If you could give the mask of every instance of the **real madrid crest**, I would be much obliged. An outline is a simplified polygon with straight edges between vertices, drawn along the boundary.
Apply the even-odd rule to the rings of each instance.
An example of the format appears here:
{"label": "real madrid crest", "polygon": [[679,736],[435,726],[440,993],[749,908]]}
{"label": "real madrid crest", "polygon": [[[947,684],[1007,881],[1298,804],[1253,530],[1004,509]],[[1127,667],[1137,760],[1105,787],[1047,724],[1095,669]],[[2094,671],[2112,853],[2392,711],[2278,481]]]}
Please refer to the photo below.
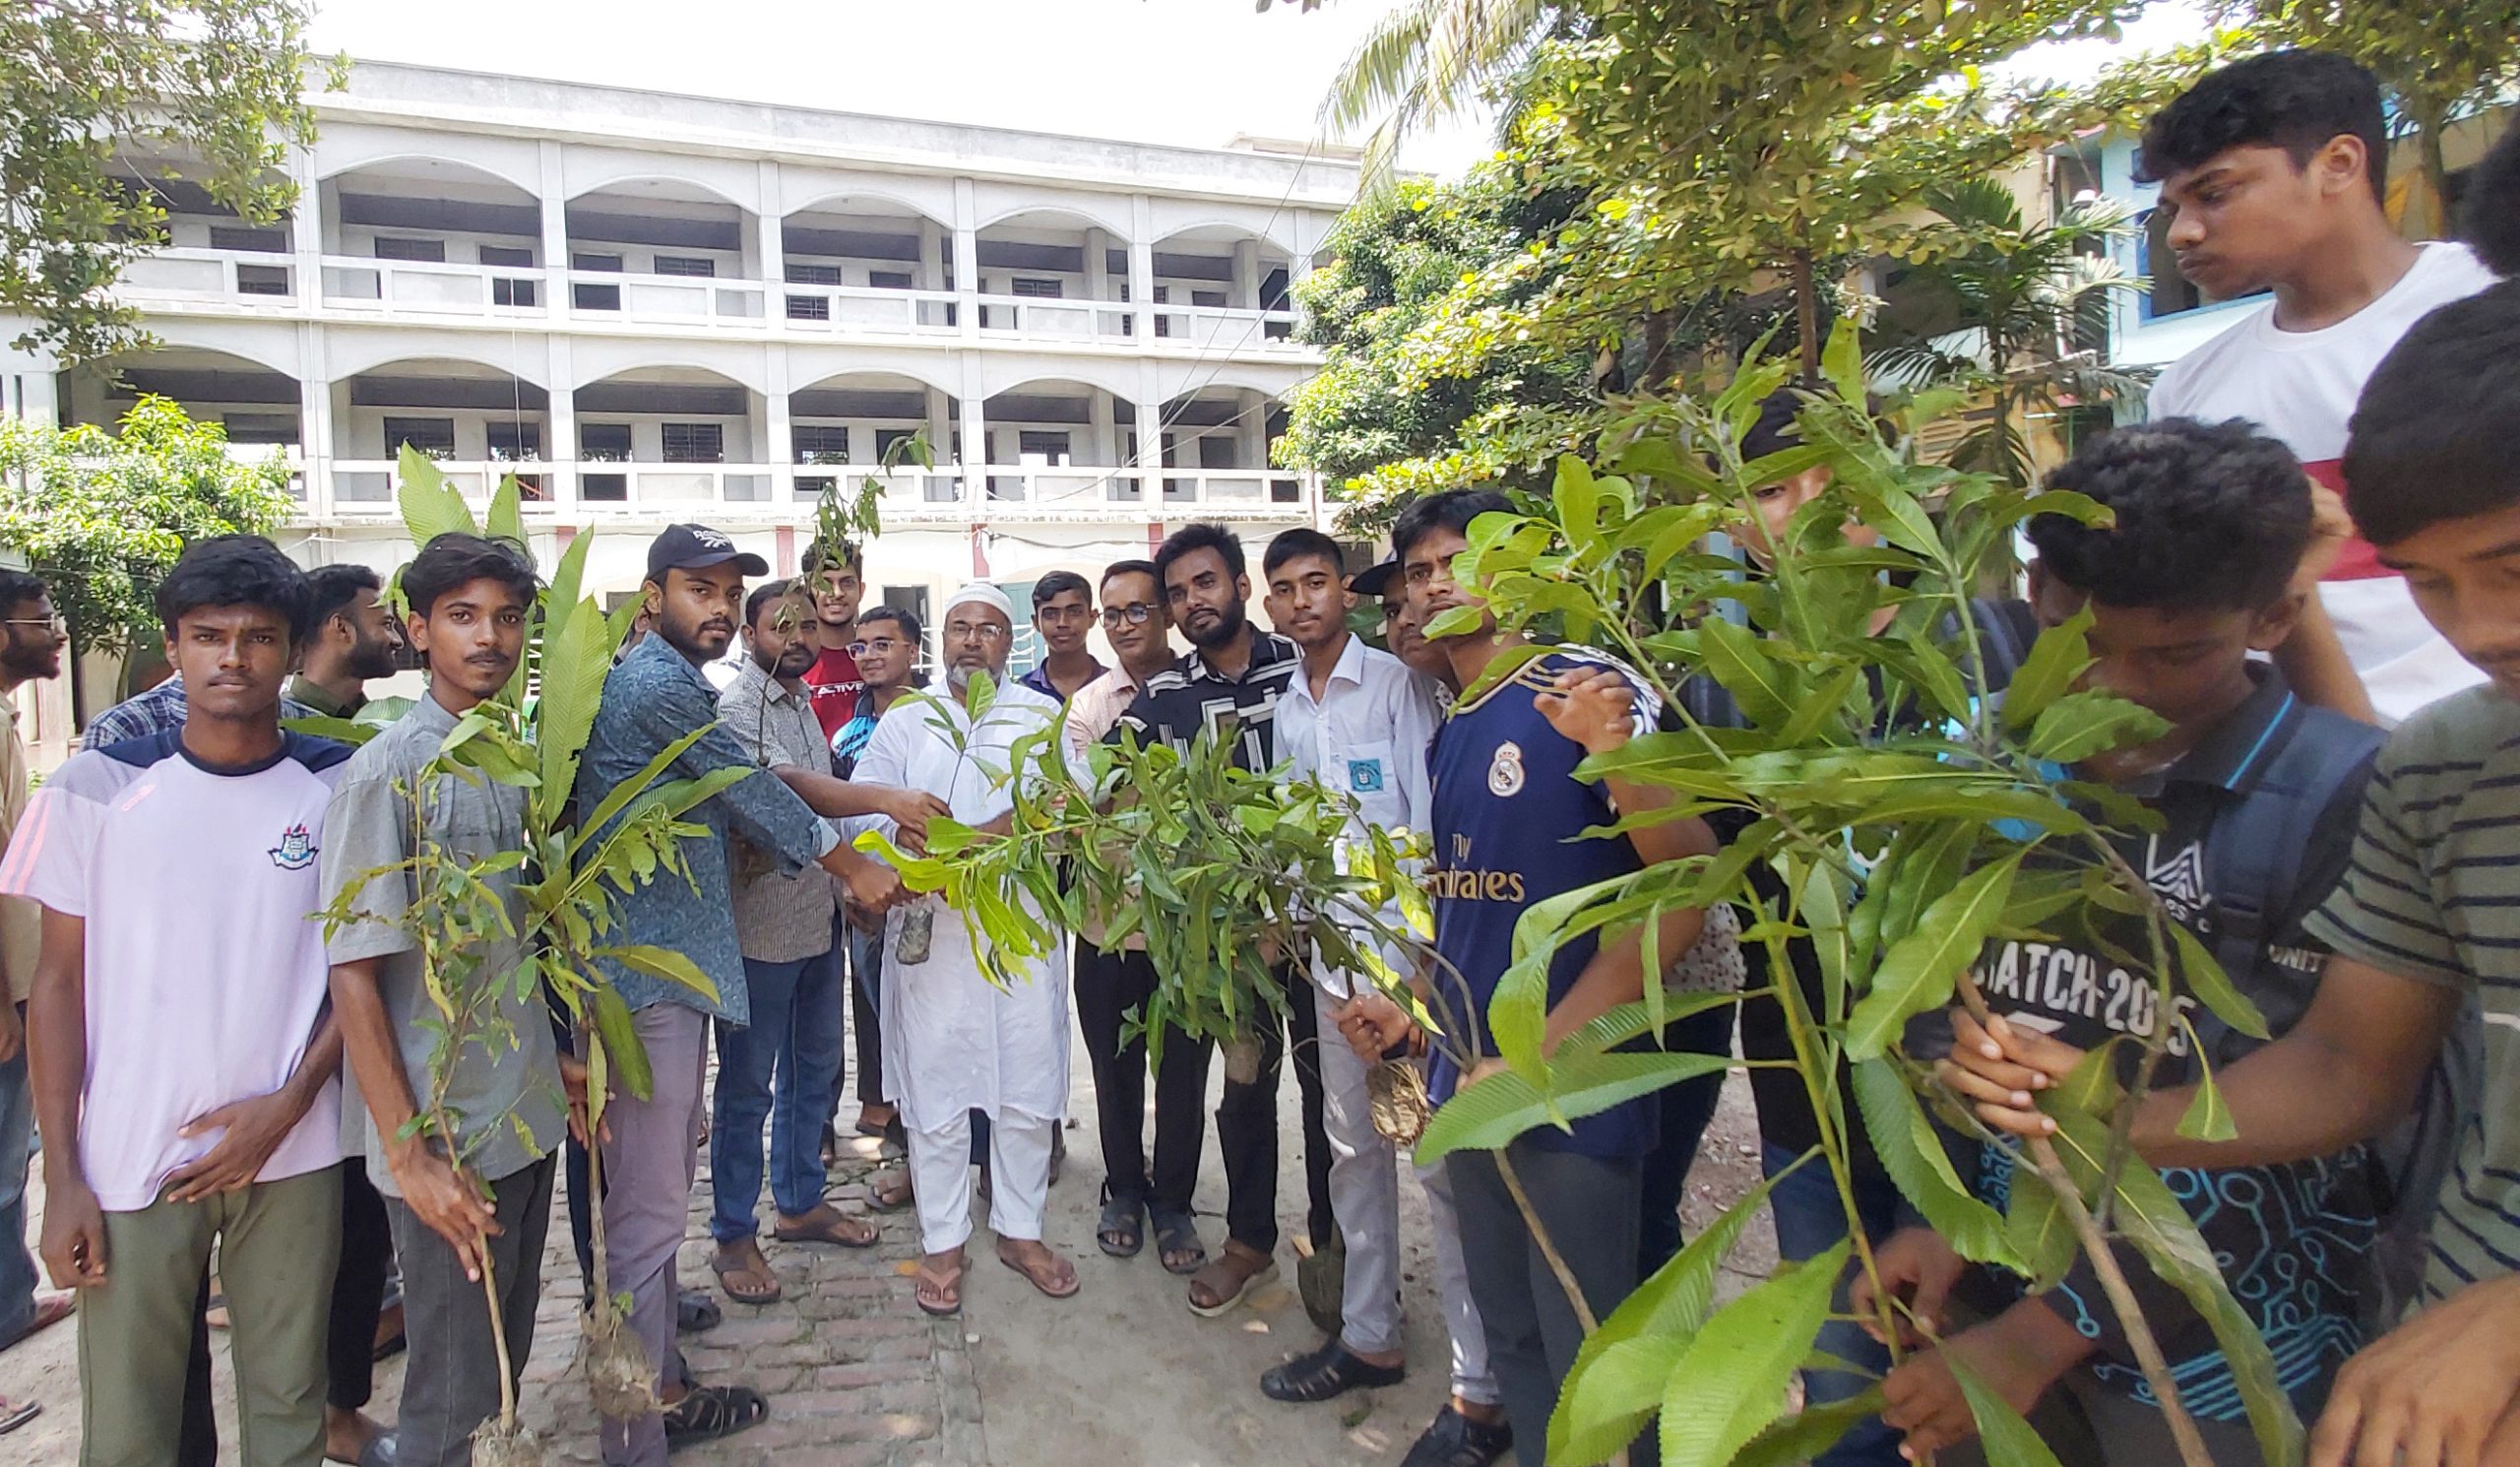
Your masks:
{"label": "real madrid crest", "polygon": [[1518,794],[1525,785],[1525,773],[1522,761],[1522,751],[1517,743],[1508,740],[1498,744],[1487,775],[1487,786],[1491,794],[1499,797],[1509,797]]}

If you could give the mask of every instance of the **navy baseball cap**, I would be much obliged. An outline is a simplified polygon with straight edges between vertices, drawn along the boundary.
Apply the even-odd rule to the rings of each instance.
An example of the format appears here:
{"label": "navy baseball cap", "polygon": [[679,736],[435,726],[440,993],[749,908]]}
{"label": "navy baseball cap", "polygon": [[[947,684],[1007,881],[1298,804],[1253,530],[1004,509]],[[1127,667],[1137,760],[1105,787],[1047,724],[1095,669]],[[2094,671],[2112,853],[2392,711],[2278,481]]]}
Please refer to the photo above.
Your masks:
{"label": "navy baseball cap", "polygon": [[1356,574],[1349,581],[1349,589],[1360,596],[1378,598],[1393,592],[1401,567],[1397,558],[1386,560]]}
{"label": "navy baseball cap", "polygon": [[697,570],[732,561],[741,573],[754,578],[769,574],[769,563],[760,555],[740,550],[729,538],[712,528],[680,522],[669,526],[653,540],[648,556],[647,578],[659,582],[667,569]]}

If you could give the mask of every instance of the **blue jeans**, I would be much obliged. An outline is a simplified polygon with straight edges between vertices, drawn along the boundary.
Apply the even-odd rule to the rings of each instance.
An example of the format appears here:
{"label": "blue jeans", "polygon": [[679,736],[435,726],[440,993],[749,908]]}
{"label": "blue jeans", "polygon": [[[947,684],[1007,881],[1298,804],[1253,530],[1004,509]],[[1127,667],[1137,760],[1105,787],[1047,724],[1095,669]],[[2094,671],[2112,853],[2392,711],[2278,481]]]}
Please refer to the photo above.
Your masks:
{"label": "blue jeans", "polygon": [[28,1218],[25,1196],[33,1119],[26,1049],[23,1043],[14,1056],[0,1065],[0,1349],[17,1341],[32,1324],[35,1310],[34,1294],[38,1281],[35,1264],[25,1244]]}
{"label": "blue jeans", "polygon": [[[1797,1263],[1820,1254],[1848,1237],[1845,1209],[1826,1166],[1816,1157],[1771,1190],[1770,1201],[1781,1257]],[[1871,1378],[1845,1372],[1807,1370],[1802,1372],[1806,1401],[1817,1406],[1858,1397],[1891,1368],[1890,1352],[1851,1319],[1834,1318],[1823,1324],[1815,1342],[1815,1349],[1871,1372]],[[1857,1423],[1830,1448],[1813,1459],[1813,1467],[1906,1467],[1898,1451],[1902,1435],[1875,1417]],[[1877,1245],[1896,1229],[1899,1196],[1895,1185],[1882,1176],[1859,1173],[1852,1180],[1857,1208],[1868,1239]],[[1773,1145],[1763,1148],[1763,1168],[1771,1178],[1793,1164],[1797,1153]],[[1849,1311],[1848,1293],[1857,1265],[1851,1260],[1832,1302],[1832,1311],[1843,1316]]]}
{"label": "blue jeans", "polygon": [[713,1237],[723,1244],[756,1237],[756,1209],[763,1181],[763,1123],[770,1120],[769,1179],[774,1202],[783,1216],[801,1216],[821,1203],[826,1177],[820,1158],[820,1129],[843,1062],[845,989],[838,950],[790,963],[743,961],[753,1008],[749,1027],[718,1026],[720,1063],[712,1118]]}

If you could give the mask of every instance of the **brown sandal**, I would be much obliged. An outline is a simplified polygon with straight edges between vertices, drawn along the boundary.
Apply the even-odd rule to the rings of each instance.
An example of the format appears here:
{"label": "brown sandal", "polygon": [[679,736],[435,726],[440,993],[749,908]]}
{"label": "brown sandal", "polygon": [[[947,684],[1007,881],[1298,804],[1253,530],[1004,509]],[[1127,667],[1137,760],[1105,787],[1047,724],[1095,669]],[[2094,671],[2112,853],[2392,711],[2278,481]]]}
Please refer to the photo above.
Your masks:
{"label": "brown sandal", "polygon": [[[755,1246],[750,1260],[733,1258],[727,1245],[722,1244],[712,1256],[711,1266],[727,1298],[734,1303],[761,1308],[779,1303],[784,1296],[784,1288]],[[737,1279],[756,1279],[762,1282],[758,1285],[738,1284]]]}
{"label": "brown sandal", "polygon": [[1027,1278],[1040,1293],[1053,1299],[1065,1299],[1075,1296],[1082,1286],[1074,1265],[1061,1255],[1046,1250],[1046,1264],[1037,1265],[1020,1261],[1001,1245],[997,1255],[1002,1264]]}
{"label": "brown sandal", "polygon": [[1275,1280],[1279,1274],[1275,1258],[1237,1241],[1228,1241],[1223,1253],[1191,1278],[1186,1301],[1192,1312],[1204,1318],[1216,1318],[1230,1310],[1253,1290]]}
{"label": "brown sandal", "polygon": [[947,1274],[940,1276],[929,1271],[923,1259],[914,1276],[915,1304],[923,1312],[936,1317],[952,1317],[960,1314],[962,1309],[960,1285],[966,1269],[958,1264]]}
{"label": "brown sandal", "polygon": [[879,1172],[869,1176],[864,1184],[864,1202],[869,1211],[884,1213],[903,1211],[915,1202],[914,1187],[907,1167]]}
{"label": "brown sandal", "polygon": [[782,1242],[810,1244],[827,1244],[855,1249],[875,1246],[881,1240],[881,1227],[869,1219],[846,1215],[825,1203],[791,1223],[784,1218],[774,1224],[774,1237]]}

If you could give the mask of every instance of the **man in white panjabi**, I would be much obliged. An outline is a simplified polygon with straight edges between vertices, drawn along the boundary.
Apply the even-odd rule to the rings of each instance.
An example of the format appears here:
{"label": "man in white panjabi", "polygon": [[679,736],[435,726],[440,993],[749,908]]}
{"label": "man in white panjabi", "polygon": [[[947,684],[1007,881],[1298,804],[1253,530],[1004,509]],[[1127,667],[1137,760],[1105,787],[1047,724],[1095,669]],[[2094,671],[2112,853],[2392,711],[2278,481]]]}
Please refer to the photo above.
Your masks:
{"label": "man in white panjabi", "polygon": [[[972,1112],[990,1120],[991,1217],[999,1258],[1051,1298],[1067,1298],[1079,1288],[1075,1266],[1040,1242],[1052,1145],[1068,1097],[1068,973],[1061,943],[1038,961],[1015,963],[1012,983],[1000,989],[984,975],[974,945],[987,941],[938,897],[929,896],[893,910],[885,925],[882,1038],[886,1088],[905,1124],[924,1255],[916,1281],[917,1304],[932,1315],[959,1312],[972,1202]],[[1011,747],[1017,739],[1049,727],[1059,710],[1056,701],[1003,678],[1012,645],[1012,604],[996,587],[975,582],[946,602],[938,634],[942,672],[921,697],[905,697],[882,715],[851,778],[915,790],[944,799],[957,822],[985,828],[1009,815]],[[976,724],[964,712],[968,685],[976,672],[992,678],[996,697]],[[888,821],[852,820],[851,830],[890,829]]]}

